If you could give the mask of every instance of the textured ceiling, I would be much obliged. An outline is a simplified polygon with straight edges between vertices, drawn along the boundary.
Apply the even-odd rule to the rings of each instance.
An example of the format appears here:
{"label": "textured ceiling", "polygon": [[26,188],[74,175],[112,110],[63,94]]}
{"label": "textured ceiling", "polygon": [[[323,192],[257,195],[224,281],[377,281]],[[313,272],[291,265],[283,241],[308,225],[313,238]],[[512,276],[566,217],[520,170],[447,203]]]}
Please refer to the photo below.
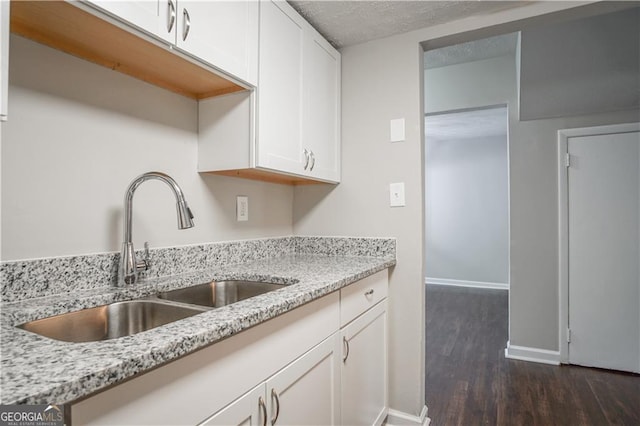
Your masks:
{"label": "textured ceiling", "polygon": [[425,52],[425,68],[430,69],[463,63],[509,55],[515,55],[518,37],[516,33],[511,33],[454,45]]}
{"label": "textured ceiling", "polygon": [[522,1],[416,1],[381,0],[375,1],[289,0],[290,4],[303,16],[331,43],[338,48],[444,23],[476,15],[487,14],[501,10],[520,6],[528,2]]}

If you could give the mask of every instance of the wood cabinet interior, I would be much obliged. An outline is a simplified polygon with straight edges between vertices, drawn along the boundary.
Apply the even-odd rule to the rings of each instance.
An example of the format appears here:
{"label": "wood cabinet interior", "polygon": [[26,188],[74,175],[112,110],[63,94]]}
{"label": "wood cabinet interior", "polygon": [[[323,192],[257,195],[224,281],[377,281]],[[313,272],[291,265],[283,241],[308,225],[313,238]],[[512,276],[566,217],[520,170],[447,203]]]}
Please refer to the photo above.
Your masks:
{"label": "wood cabinet interior", "polygon": [[245,88],[189,61],[170,51],[168,47],[159,46],[64,1],[11,1],[11,32],[130,76],[194,99],[202,99],[244,90]]}

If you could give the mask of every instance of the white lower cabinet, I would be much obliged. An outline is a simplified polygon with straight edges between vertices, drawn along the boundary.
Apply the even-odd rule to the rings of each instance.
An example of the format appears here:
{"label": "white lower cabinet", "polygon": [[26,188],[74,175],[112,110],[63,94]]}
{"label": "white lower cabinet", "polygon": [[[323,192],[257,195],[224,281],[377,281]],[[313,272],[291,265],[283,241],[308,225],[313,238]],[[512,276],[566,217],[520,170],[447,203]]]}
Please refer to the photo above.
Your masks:
{"label": "white lower cabinet", "polygon": [[271,425],[340,425],[340,349],[338,332],[324,342],[284,369],[267,381],[267,394]]}
{"label": "white lower cabinet", "polygon": [[380,425],[388,412],[386,298],[388,271],[384,270],[351,285],[217,343],[75,403],[70,408],[72,425],[98,424],[175,425]]}
{"label": "white lower cabinet", "polygon": [[339,403],[340,382],[339,378],[340,364],[340,356],[339,335],[336,333],[264,382],[205,421],[201,426],[224,425],[262,425],[268,423],[272,425],[336,425],[340,423]]}
{"label": "white lower cabinet", "polygon": [[203,422],[200,426],[218,425],[235,426],[253,426],[264,425],[267,414],[265,398],[265,384],[263,383],[258,386],[247,393]]}
{"label": "white lower cabinet", "polygon": [[384,300],[345,327],[341,331],[341,338],[343,345],[343,363],[341,373],[341,425],[381,425],[385,419],[388,411],[387,380],[387,349],[386,300]]}

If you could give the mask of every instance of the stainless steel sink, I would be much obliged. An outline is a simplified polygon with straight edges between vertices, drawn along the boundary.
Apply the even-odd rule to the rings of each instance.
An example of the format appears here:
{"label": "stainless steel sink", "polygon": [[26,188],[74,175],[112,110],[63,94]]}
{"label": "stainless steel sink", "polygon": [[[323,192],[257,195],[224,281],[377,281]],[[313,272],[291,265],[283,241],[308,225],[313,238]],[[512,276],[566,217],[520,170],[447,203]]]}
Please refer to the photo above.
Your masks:
{"label": "stainless steel sink", "polygon": [[18,327],[53,339],[70,342],[87,342],[113,339],[131,335],[204,312],[207,309],[174,305],[160,301],[142,300],[119,302],[32,321],[19,325]]}
{"label": "stainless steel sink", "polygon": [[276,290],[283,287],[283,284],[237,280],[230,280],[226,281],[214,281],[186,288],[159,293],[157,297],[167,300],[210,307],[220,307],[246,299],[254,296]]}

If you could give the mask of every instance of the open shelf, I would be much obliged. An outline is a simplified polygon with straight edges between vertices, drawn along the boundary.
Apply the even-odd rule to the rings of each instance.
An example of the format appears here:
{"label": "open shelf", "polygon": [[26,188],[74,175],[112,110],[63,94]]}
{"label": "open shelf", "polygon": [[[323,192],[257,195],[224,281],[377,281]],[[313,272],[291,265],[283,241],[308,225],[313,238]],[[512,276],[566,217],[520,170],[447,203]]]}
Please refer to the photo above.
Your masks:
{"label": "open shelf", "polygon": [[266,170],[250,168],[245,169],[240,169],[204,172],[200,173],[214,174],[218,175],[243,178],[244,179],[256,180],[273,183],[291,185],[307,185],[322,184],[323,182],[302,177],[297,177]]}
{"label": "open shelf", "polygon": [[78,7],[63,1],[11,1],[11,32],[130,76],[194,99],[202,99],[244,90],[245,88],[219,75],[213,71],[200,66],[170,50],[169,45],[157,44],[98,17]]}

